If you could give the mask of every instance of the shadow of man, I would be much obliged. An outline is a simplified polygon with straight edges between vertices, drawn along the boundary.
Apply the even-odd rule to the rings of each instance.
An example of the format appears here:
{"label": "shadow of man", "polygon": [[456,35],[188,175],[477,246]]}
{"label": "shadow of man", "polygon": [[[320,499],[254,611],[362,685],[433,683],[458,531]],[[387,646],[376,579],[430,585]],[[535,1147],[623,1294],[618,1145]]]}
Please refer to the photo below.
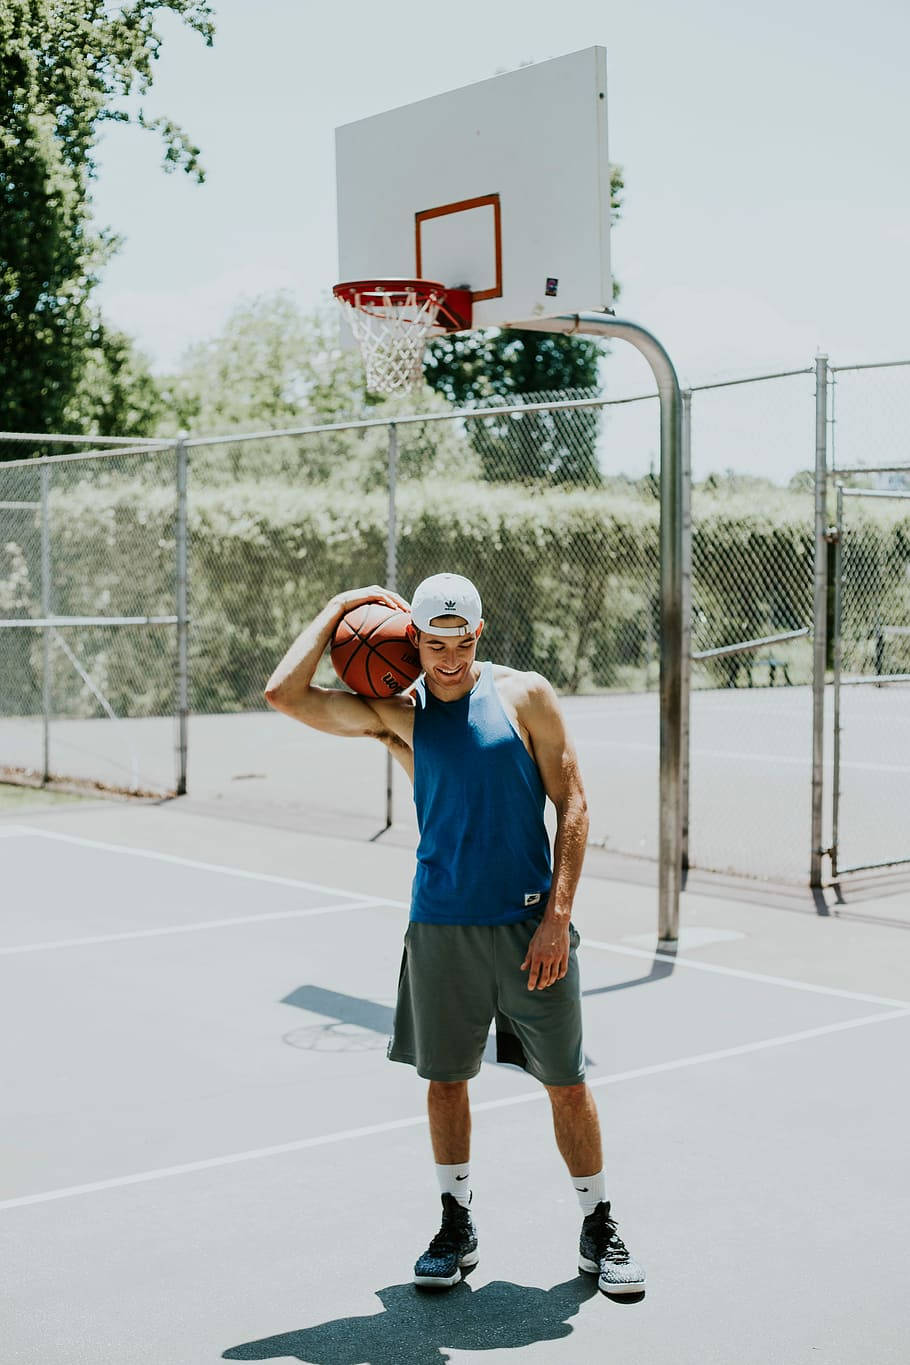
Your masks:
{"label": "shadow of man", "polygon": [[566,1320],[578,1312],[581,1304],[597,1294],[596,1278],[579,1276],[546,1290],[494,1280],[473,1293],[466,1279],[445,1293],[417,1290],[412,1284],[397,1284],[376,1291],[385,1311],[376,1314],[338,1319],[232,1347],[222,1354],[226,1360],[261,1360],[291,1357],[310,1365],[435,1365],[450,1359],[444,1348],[471,1350],[516,1348],[569,1336],[574,1329]]}

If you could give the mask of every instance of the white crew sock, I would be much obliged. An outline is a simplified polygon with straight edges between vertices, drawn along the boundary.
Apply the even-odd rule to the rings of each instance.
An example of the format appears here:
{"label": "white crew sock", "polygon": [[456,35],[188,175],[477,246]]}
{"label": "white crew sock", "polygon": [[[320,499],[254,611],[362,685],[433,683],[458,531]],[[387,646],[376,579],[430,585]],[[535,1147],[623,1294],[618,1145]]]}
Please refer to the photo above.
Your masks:
{"label": "white crew sock", "polygon": [[469,1162],[459,1164],[436,1164],[436,1170],[441,1194],[450,1194],[465,1208],[469,1207],[471,1197],[469,1171]]}
{"label": "white crew sock", "polygon": [[606,1199],[604,1170],[602,1170],[593,1175],[581,1177],[575,1176],[570,1178],[575,1189],[584,1217],[593,1213],[598,1204]]}

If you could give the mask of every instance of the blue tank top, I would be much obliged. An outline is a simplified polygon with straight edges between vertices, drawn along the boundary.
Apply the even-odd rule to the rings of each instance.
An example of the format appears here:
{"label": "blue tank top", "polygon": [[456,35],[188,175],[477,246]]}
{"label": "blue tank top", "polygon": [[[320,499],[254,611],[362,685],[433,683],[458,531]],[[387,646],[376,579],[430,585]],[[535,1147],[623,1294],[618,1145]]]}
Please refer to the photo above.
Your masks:
{"label": "blue tank top", "polygon": [[495,924],[512,922],[543,911],[551,883],[550,843],[543,816],[546,796],[538,769],[506,713],[494,685],[492,664],[485,663],[474,689],[453,703],[437,700],[422,678],[415,689],[414,740],[414,797],[420,834],[410,913],[411,920],[447,924]]}

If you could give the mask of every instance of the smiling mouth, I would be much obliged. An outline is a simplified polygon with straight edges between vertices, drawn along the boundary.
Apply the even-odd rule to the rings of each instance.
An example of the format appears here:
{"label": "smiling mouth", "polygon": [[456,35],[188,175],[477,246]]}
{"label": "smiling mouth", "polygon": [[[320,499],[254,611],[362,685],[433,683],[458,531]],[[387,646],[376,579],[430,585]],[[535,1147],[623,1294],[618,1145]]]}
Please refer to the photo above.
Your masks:
{"label": "smiling mouth", "polygon": [[462,670],[462,666],[450,670],[443,667],[437,668],[436,672],[446,677],[456,677]]}

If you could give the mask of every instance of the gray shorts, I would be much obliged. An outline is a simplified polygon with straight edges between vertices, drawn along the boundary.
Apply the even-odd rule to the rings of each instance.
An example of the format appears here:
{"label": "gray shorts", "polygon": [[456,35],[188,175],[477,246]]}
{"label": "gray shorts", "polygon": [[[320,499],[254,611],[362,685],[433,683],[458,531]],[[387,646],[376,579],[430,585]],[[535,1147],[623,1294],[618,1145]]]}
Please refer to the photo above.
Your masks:
{"label": "gray shorts", "polygon": [[492,1020],[496,1020],[497,1061],[520,1065],[544,1084],[556,1086],[580,1084],[584,1079],[580,987],[576,950],[581,938],[571,925],[569,963],[566,976],[544,990],[527,990],[527,973],[519,969],[540,919],[539,915],[506,925],[441,925],[412,921],[406,930],[393,1032],[387,1052],[388,1058],[415,1066],[421,1078],[443,1082],[463,1081],[478,1073]]}

